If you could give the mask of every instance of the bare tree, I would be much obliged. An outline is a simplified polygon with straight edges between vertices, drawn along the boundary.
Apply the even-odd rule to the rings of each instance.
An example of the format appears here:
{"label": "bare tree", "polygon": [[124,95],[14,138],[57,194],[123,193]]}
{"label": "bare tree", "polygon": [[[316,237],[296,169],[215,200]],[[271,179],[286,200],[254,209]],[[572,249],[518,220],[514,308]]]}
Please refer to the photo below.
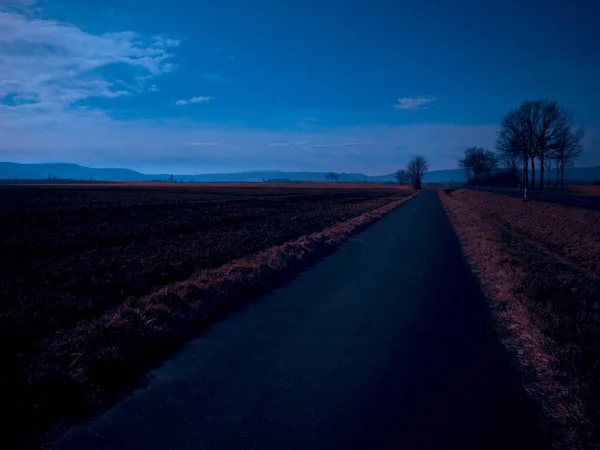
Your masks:
{"label": "bare tree", "polygon": [[497,156],[498,160],[498,163],[502,165],[506,172],[515,183],[519,181],[519,173],[521,165],[521,158],[518,154],[510,152],[499,152]]}
{"label": "bare tree", "polygon": [[565,167],[571,167],[580,156],[582,152],[581,140],[582,140],[585,134],[584,126],[580,126],[573,130],[570,125],[570,118],[566,125],[557,137],[554,143],[554,157],[556,162],[557,174],[557,184],[559,184],[559,178],[561,191],[564,187],[564,171]]}
{"label": "bare tree", "polygon": [[517,111],[511,111],[506,115],[501,124],[501,128],[496,143],[496,148],[504,158],[510,159],[515,158],[521,161],[521,165],[523,170],[523,180],[524,186],[528,186],[529,180],[529,176],[528,171],[530,154],[533,149],[524,131],[524,127]]}
{"label": "bare tree", "polygon": [[415,156],[407,163],[406,171],[410,180],[412,184],[415,189],[421,189],[423,176],[428,170],[428,164],[426,160],[423,156]]}
{"label": "bare tree", "polygon": [[396,170],[395,177],[398,184],[402,185],[406,184],[409,180],[409,177],[407,173],[404,169],[401,169],[397,171]]}
{"label": "bare tree", "polygon": [[[548,100],[524,101],[517,109],[508,113],[501,123],[501,129],[496,142],[496,147],[505,157],[519,155],[522,162],[525,186],[529,185],[528,166],[531,166],[531,187],[535,187],[535,171],[536,161],[540,162],[540,178],[539,185],[543,189],[545,180],[545,172],[552,163],[547,160],[555,160],[560,147],[568,141],[565,137],[566,130],[570,130],[572,114],[559,106],[557,102]],[[563,144],[558,145],[562,140]]]}
{"label": "bare tree", "polygon": [[333,183],[338,181],[339,179],[339,175],[335,173],[331,172],[327,174],[326,177],[329,181]]}
{"label": "bare tree", "polygon": [[535,168],[536,146],[536,131],[539,127],[541,105],[541,101],[524,101],[515,112],[517,131],[520,135],[518,141],[521,145],[521,151],[523,151],[531,166],[531,188],[535,187]]}
{"label": "bare tree", "polygon": [[552,160],[554,156],[554,152],[556,148],[556,142],[555,142],[569,121],[570,115],[567,111],[559,107],[556,101],[548,101],[544,100],[539,102],[540,114],[540,118],[536,132],[536,143],[535,154],[539,160],[540,164],[540,188],[544,188],[544,172],[547,167],[547,160]]}
{"label": "bare tree", "polygon": [[[468,183],[474,182],[477,186],[484,180],[483,177],[485,176],[489,177],[494,169],[498,166],[498,159],[494,153],[485,149],[477,147],[472,147],[464,150],[464,157],[459,162],[459,166],[467,171]],[[471,171],[473,173],[473,177],[471,180]]]}
{"label": "bare tree", "polygon": [[467,178],[467,184],[470,185],[472,181],[471,174],[472,170],[471,166],[466,158],[463,158],[459,160],[459,168],[465,170]]}

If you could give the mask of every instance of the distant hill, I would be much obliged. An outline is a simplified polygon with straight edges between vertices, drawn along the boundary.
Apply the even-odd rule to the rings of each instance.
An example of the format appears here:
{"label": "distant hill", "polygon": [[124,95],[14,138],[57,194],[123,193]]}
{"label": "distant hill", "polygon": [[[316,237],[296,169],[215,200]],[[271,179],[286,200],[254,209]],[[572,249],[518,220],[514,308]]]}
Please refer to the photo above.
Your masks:
{"label": "distant hill", "polygon": [[[53,176],[60,179],[120,181],[153,181],[158,180],[167,181],[171,174],[146,174],[129,169],[117,168],[91,168],[69,163],[25,164],[6,162],[0,162],[0,179],[46,179]],[[233,173],[175,175],[175,181],[208,182],[258,182],[275,179],[281,180],[322,182],[326,180],[326,172],[288,172],[276,170],[264,170]],[[589,183],[594,180],[600,180],[600,167],[589,167],[587,168],[570,168],[565,170],[565,181],[570,182]],[[442,183],[453,182],[460,183],[466,180],[464,171],[460,169],[430,171],[425,174],[424,182]],[[379,176],[370,176],[359,173],[339,173],[339,182],[395,182],[395,177],[393,173]],[[555,171],[545,178],[551,182],[555,179]],[[535,176],[539,180],[539,173]]]}

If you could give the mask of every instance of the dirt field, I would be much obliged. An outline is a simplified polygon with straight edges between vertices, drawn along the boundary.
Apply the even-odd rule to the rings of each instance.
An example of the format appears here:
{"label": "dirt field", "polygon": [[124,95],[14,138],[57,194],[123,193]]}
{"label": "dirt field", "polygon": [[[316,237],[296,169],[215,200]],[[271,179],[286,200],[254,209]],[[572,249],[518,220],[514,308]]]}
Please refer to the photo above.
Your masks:
{"label": "dirt field", "polygon": [[[0,187],[0,227],[2,248],[0,288],[4,295],[0,313],[0,330],[4,339],[0,348],[3,364],[1,380],[5,405],[17,393],[19,402],[11,407],[12,418],[18,423],[26,418],[34,427],[48,425],[71,414],[104,406],[128,383],[134,382],[140,371],[157,358],[146,354],[129,373],[115,372],[115,362],[128,359],[116,350],[126,338],[105,332],[108,328],[117,334],[132,330],[129,313],[140,310],[138,299],[145,298],[143,314],[151,319],[153,334],[144,336],[136,324],[136,336],[127,342],[130,360],[152,339],[150,351],[159,356],[180,345],[190,331],[170,330],[173,305],[147,302],[162,288],[187,280],[203,272],[289,242],[358,217],[366,217],[342,229],[338,236],[345,235],[370,220],[369,211],[384,211],[412,193],[408,190],[395,188],[356,188],[345,186],[305,186],[159,185],[137,185]],[[93,342],[100,354],[64,349]],[[245,286],[248,291],[263,292],[268,286]],[[340,239],[333,233],[328,239],[333,243]],[[95,364],[94,373],[90,372],[90,364]]]}
{"label": "dirt field", "polygon": [[596,448],[600,443],[600,325],[600,213],[539,202],[529,202],[487,193],[462,190],[439,191],[441,199],[460,239],[465,253],[490,299],[502,339],[519,363],[525,386],[543,409],[547,428],[557,448]]}

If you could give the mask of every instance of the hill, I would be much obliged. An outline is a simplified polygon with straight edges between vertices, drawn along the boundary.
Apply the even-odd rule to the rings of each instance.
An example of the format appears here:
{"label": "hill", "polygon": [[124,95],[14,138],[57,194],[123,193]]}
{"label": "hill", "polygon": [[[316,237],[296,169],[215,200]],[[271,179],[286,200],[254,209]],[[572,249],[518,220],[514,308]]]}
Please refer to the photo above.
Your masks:
{"label": "hill", "polygon": [[[170,174],[145,174],[134,170],[121,168],[92,168],[70,163],[58,163],[24,164],[8,162],[0,162],[0,179],[29,179],[33,180],[46,179],[54,176],[60,179],[88,180],[149,181],[168,181]],[[326,172],[288,172],[277,170],[263,170],[232,173],[208,174],[187,174],[175,175],[175,180],[191,182],[258,182],[270,180],[285,181],[292,181],[321,182],[326,181]],[[443,170],[431,171],[425,174],[424,183],[446,183],[451,182],[460,183],[465,181],[465,172],[460,169]],[[600,180],[600,167],[588,167],[584,168],[570,168],[565,170],[565,181],[570,182],[576,182],[586,184],[594,180]],[[395,182],[395,177],[393,173],[377,176],[370,176],[359,173],[339,173],[339,182]],[[555,177],[555,171],[545,177],[551,182]],[[535,176],[539,180],[539,173]]]}

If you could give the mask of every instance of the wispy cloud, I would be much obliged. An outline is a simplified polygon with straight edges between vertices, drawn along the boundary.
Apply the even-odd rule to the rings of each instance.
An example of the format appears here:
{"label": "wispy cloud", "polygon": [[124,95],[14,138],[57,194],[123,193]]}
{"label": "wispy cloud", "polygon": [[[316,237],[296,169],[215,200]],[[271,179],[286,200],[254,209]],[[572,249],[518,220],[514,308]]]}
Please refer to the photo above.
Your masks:
{"label": "wispy cloud", "polygon": [[[176,69],[170,61],[173,56],[172,49],[180,43],[164,36],[145,36],[129,31],[107,33],[98,35],[90,33],[70,24],[36,18],[33,13],[6,11],[0,13],[0,99],[12,94],[36,100],[32,102],[8,105],[0,100],[0,121],[8,114],[37,115],[69,110],[76,102],[95,97],[111,98],[138,93],[146,89],[147,85],[156,77]],[[109,78],[105,69],[114,65],[129,69],[132,82]]]}
{"label": "wispy cloud", "polygon": [[200,76],[208,81],[220,83],[224,83],[229,84],[234,82],[229,79],[224,77],[216,73],[204,73],[200,74]]}
{"label": "wispy cloud", "polygon": [[188,104],[195,103],[205,103],[211,100],[212,98],[213,97],[205,96],[201,96],[197,97],[193,97],[187,100],[185,99],[181,99],[176,101],[175,104],[179,106],[184,106]]}
{"label": "wispy cloud", "polygon": [[37,0],[0,0],[0,11],[7,11],[20,12],[29,11],[35,4]]}
{"label": "wispy cloud", "polygon": [[346,147],[353,147],[367,145],[371,145],[375,143],[373,142],[355,142],[337,143],[332,143],[317,144],[311,145],[306,147],[309,148],[313,149],[320,148],[325,148]]}
{"label": "wispy cloud", "polygon": [[[425,124],[421,125],[346,127],[323,128],[315,131],[251,129],[243,127],[198,124],[189,119],[117,120],[93,109],[84,114],[60,113],[56,122],[47,124],[29,120],[15,121],[0,121],[0,160],[20,162],[72,162],[99,167],[117,166],[159,171],[168,169],[176,173],[252,170],[275,168],[283,170],[308,170],[386,174],[402,167],[413,154],[424,154],[428,159],[432,169],[456,168],[463,150],[474,143],[485,148],[493,148],[499,126]],[[586,152],[582,165],[599,164],[598,152]],[[584,144],[586,149],[598,148],[598,135],[590,135],[591,141]]]}
{"label": "wispy cloud", "polygon": [[204,103],[209,101],[213,98],[212,97],[206,96],[200,96],[198,97],[193,97],[188,101],[191,103]]}
{"label": "wispy cloud", "polygon": [[205,103],[213,99],[211,98],[213,97],[193,97],[188,100],[183,99],[179,100],[178,100],[174,103],[178,106],[183,106],[187,105],[191,103]]}
{"label": "wispy cloud", "polygon": [[399,98],[394,106],[395,109],[400,110],[415,110],[426,109],[425,105],[430,103],[439,99],[440,98],[434,97],[418,97],[414,98],[408,97],[402,97],[404,98]]}
{"label": "wispy cloud", "polygon": [[271,147],[297,147],[302,146],[310,142],[308,141],[291,141],[289,142],[277,142],[269,143],[270,148]]}

